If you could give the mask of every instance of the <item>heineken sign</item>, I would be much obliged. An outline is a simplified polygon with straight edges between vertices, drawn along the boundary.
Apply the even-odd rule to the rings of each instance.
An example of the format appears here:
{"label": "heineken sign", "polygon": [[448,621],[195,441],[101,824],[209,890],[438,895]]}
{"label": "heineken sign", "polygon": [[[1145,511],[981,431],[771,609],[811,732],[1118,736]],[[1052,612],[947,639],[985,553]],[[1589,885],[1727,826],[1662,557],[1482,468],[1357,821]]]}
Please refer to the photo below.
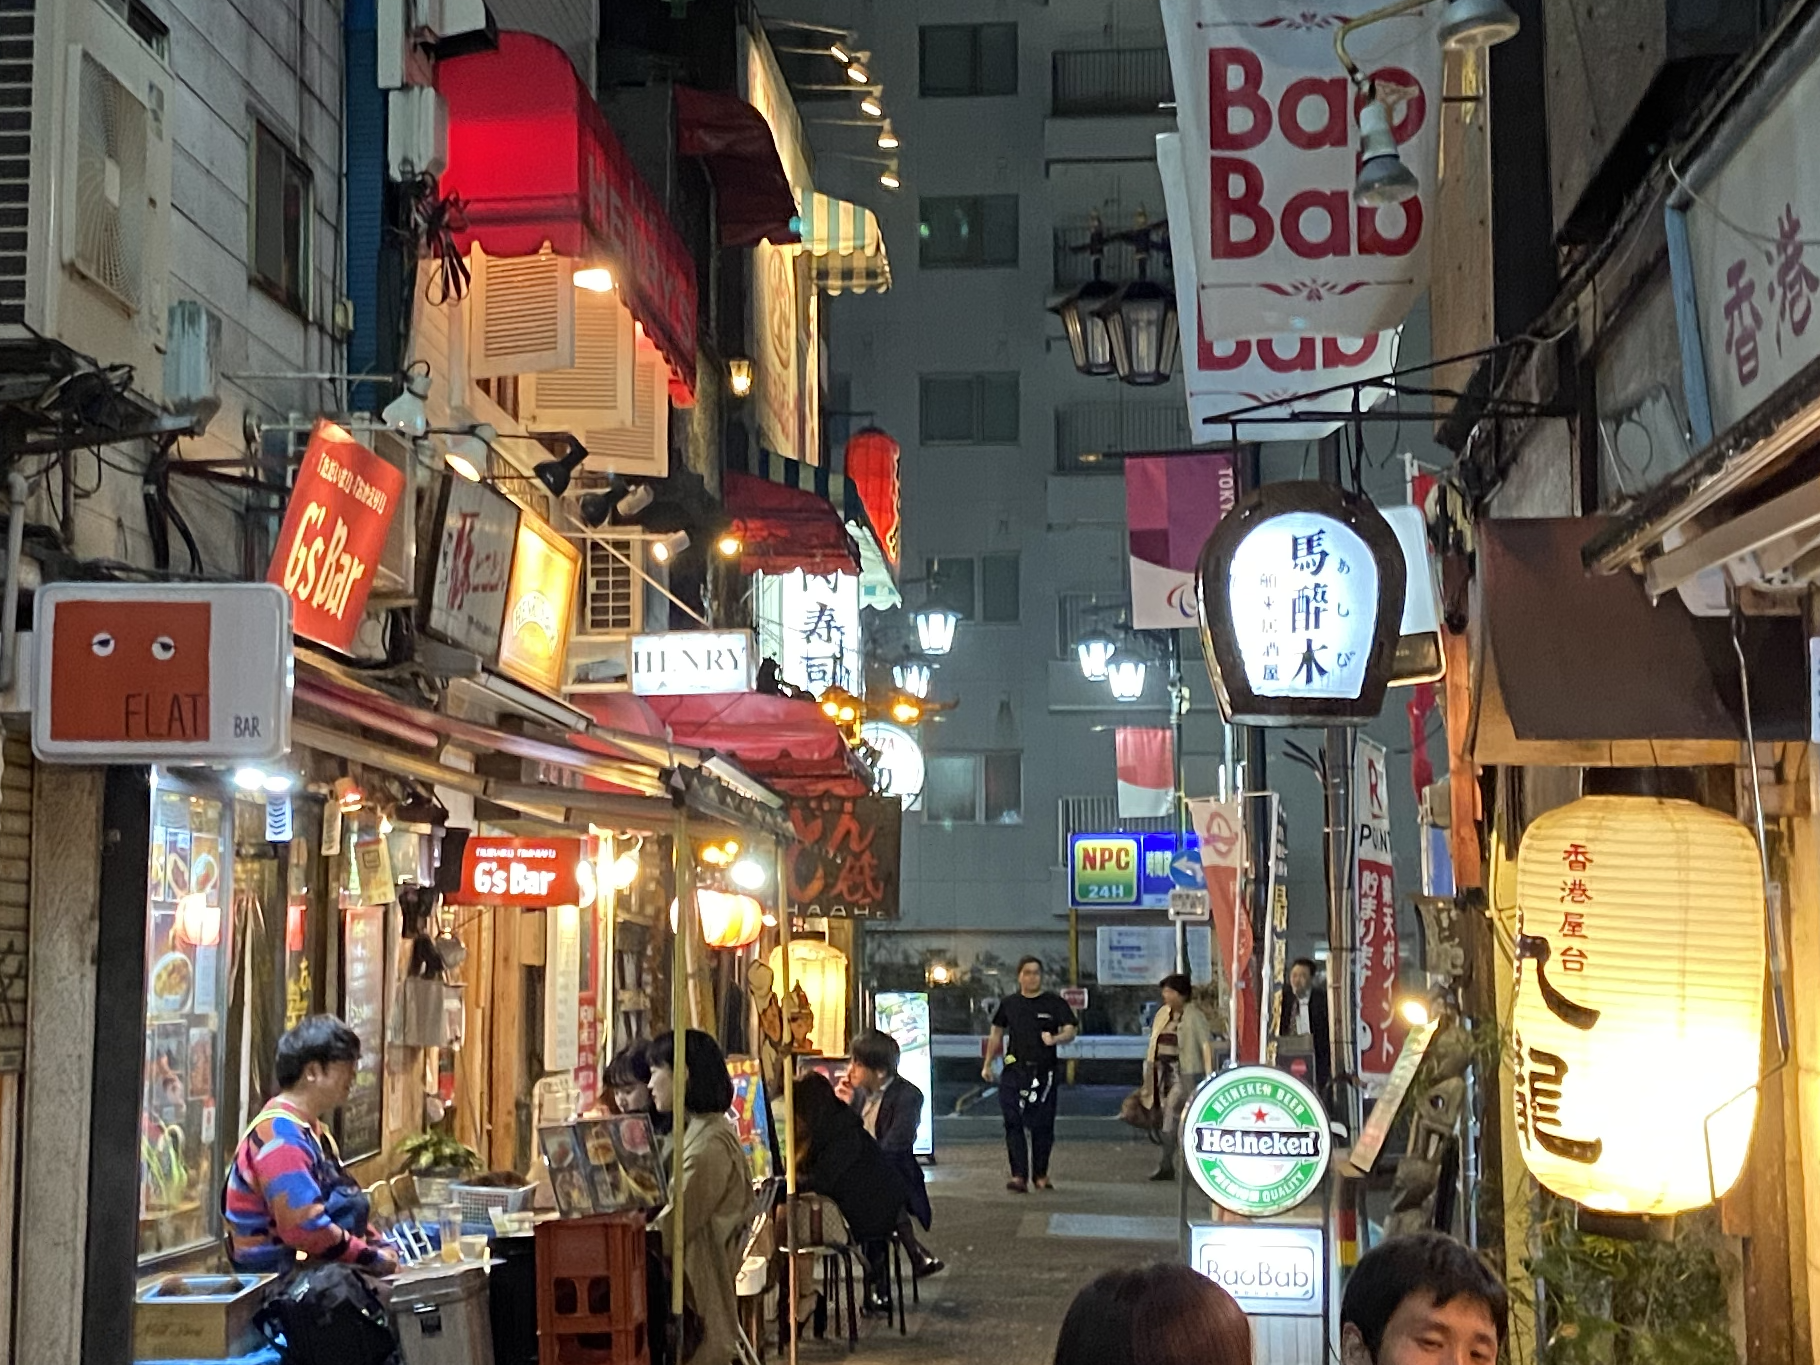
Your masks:
{"label": "heineken sign", "polygon": [[1314,1092],[1293,1076],[1273,1068],[1254,1066],[1226,1071],[1205,1081],[1190,1100],[1181,1129],[1183,1155],[1188,1171],[1206,1195],[1221,1208],[1246,1217],[1265,1217],[1285,1212],[1304,1202],[1320,1185],[1332,1151],[1326,1115]]}

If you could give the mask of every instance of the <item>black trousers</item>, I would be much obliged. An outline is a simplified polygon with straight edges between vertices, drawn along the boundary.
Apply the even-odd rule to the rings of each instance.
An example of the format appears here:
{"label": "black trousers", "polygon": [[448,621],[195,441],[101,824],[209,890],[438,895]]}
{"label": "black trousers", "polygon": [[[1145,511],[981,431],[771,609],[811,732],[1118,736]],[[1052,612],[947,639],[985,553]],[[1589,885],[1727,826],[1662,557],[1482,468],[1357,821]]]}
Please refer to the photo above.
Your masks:
{"label": "black trousers", "polygon": [[1003,1069],[999,1084],[999,1099],[1004,1122],[1010,1168],[1013,1177],[1020,1179],[1046,1179],[1053,1145],[1058,1097],[1055,1071],[1052,1067],[1040,1069],[1013,1063]]}

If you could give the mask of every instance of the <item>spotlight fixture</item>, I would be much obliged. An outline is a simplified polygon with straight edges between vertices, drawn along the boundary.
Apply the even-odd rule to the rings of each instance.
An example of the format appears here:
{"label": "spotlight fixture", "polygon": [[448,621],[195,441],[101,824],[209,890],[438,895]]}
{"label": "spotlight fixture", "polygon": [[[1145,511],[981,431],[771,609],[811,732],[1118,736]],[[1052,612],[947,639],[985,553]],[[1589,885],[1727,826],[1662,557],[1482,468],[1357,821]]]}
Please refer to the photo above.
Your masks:
{"label": "spotlight fixture", "polygon": [[556,498],[566,494],[574,471],[586,460],[588,452],[579,440],[566,434],[562,437],[568,444],[567,452],[562,457],[541,462],[534,467],[533,474]]}
{"label": "spotlight fixture", "polygon": [[867,70],[860,62],[854,61],[847,68],[848,79],[856,84],[865,84],[870,79]]}
{"label": "spotlight fixture", "polygon": [[896,190],[901,188],[901,179],[895,169],[887,169],[880,174],[879,179],[881,185],[887,189]]}
{"label": "spotlight fixture", "polygon": [[414,369],[406,373],[403,390],[381,411],[381,418],[387,427],[413,437],[421,437],[427,433],[429,426],[425,402],[431,390],[432,378],[426,366],[423,370]]}
{"label": "spotlight fixture", "polygon": [[859,106],[862,113],[873,118],[883,118],[883,107],[875,95],[868,94],[861,102]]}
{"label": "spotlight fixture", "polygon": [[877,137],[876,144],[881,150],[894,150],[900,146],[900,142],[889,120],[886,120]]}
{"label": "spotlight fixture", "polygon": [[597,528],[605,524],[611,517],[614,510],[626,500],[630,491],[623,478],[613,474],[606,490],[582,494],[579,500],[579,516],[583,523],[590,528]]}
{"label": "spotlight fixture", "polygon": [[625,891],[637,880],[640,869],[640,851],[642,843],[619,854],[611,866],[609,877],[610,883],[615,891]]}
{"label": "spotlight fixture", "polygon": [[837,61],[845,65],[853,59],[840,43],[832,43],[829,48],[829,53]]}
{"label": "spotlight fixture", "polygon": [[454,473],[471,482],[480,483],[483,477],[478,467],[465,455],[449,449],[444,456],[445,463]]}
{"label": "spotlight fixture", "polygon": [[1516,36],[1521,26],[1519,17],[1504,0],[1448,0],[1441,17],[1439,35],[1443,47],[1452,50],[1474,49],[1496,45]]}
{"label": "spotlight fixture", "polygon": [[1361,133],[1360,164],[1353,195],[1355,202],[1363,206],[1383,207],[1404,202],[1418,194],[1419,183],[1415,175],[1401,160],[1394,133],[1389,109],[1383,100],[1374,96],[1361,110],[1358,121]]}
{"label": "spotlight fixture", "polygon": [[572,280],[576,287],[593,293],[608,293],[614,288],[614,281],[610,270],[603,266],[580,268],[573,273]]}
{"label": "spotlight fixture", "polygon": [[655,499],[654,489],[648,484],[642,484],[633,488],[620,504],[617,511],[621,521],[625,521],[641,513],[651,506]]}
{"label": "spotlight fixture", "polygon": [[743,543],[737,534],[729,532],[721,535],[716,542],[716,548],[722,557],[730,559],[739,556],[743,548]]}
{"label": "spotlight fixture", "polygon": [[659,563],[670,563],[686,549],[690,543],[690,537],[686,531],[679,530],[652,540],[650,551],[652,558]]}

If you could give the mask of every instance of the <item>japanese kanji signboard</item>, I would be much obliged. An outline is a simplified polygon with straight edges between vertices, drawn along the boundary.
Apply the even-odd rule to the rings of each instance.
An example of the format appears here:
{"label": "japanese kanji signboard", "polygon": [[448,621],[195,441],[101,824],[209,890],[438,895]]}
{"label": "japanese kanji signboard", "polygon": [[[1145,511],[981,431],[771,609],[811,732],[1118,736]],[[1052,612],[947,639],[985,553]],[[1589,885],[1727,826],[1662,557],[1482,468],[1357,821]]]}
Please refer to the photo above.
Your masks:
{"label": "japanese kanji signboard", "polygon": [[1236,723],[1287,725],[1322,722],[1363,723],[1378,713],[1394,661],[1403,606],[1406,571],[1400,546],[1382,515],[1369,504],[1321,483],[1270,484],[1247,495],[1218,525],[1201,553],[1198,588],[1203,639],[1215,688],[1228,719]]}
{"label": "japanese kanji signboard", "polygon": [[1546,812],[1525,830],[1517,857],[1517,977],[1511,1025],[1515,1065],[1514,1116],[1523,1160],[1549,1189],[1591,1208],[1628,1214],[1671,1215],[1707,1204],[1730,1188],[1743,1169],[1756,1113],[1765,980],[1765,894],[1755,837],[1731,815],[1681,800],[1593,795]]}
{"label": "japanese kanji signboard", "polygon": [[805,916],[895,920],[899,914],[902,802],[896,797],[823,797],[793,799],[788,806],[794,835],[787,862],[788,899],[795,913]]}
{"label": "japanese kanji signboard", "polygon": [[1384,746],[1362,736],[1356,740],[1353,765],[1354,845],[1355,986],[1358,1001],[1360,1074],[1368,1080],[1382,1081],[1393,1071],[1407,1027],[1396,1009],[1399,957],[1390,824],[1387,755]]}
{"label": "japanese kanji signboard", "polygon": [[[1697,334],[1705,372],[1686,374],[1698,442],[1735,424],[1820,353],[1820,326],[1815,326],[1815,295],[1820,292],[1820,249],[1811,245],[1820,235],[1820,133],[1811,112],[1820,96],[1820,63],[1800,74],[1722,166],[1671,201],[1675,216],[1685,221],[1688,250],[1685,263],[1698,311],[1683,309],[1680,321],[1684,342]],[[1713,431],[1699,431],[1700,387],[1704,387]]]}
{"label": "japanese kanji signboard", "polygon": [[780,673],[783,679],[818,696],[832,686],[862,695],[864,689],[860,621],[860,585],[858,576],[849,573],[809,574],[800,569],[767,581],[778,595],[775,618],[781,622]]}

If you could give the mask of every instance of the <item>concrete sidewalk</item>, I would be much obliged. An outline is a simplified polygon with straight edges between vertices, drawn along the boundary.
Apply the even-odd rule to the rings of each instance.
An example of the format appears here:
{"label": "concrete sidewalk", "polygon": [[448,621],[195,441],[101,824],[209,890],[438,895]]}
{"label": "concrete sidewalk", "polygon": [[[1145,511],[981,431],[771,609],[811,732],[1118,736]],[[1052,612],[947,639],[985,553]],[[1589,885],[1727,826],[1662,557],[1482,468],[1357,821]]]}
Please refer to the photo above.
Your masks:
{"label": "concrete sidewalk", "polygon": [[879,1320],[863,1320],[858,1355],[849,1356],[845,1340],[804,1338],[800,1361],[918,1362],[924,1365],[1049,1365],[1065,1308],[1080,1287],[1106,1269],[1175,1258],[1176,1187],[1147,1181],[1159,1150],[1115,1121],[1082,1118],[1062,1127],[1051,1171],[1057,1190],[1018,1195],[1005,1190],[1006,1164],[997,1122],[943,1120],[938,1124],[937,1165],[927,1172],[936,1218],[928,1242],[948,1264],[944,1274],[923,1282],[921,1306],[911,1303],[907,1338]]}

